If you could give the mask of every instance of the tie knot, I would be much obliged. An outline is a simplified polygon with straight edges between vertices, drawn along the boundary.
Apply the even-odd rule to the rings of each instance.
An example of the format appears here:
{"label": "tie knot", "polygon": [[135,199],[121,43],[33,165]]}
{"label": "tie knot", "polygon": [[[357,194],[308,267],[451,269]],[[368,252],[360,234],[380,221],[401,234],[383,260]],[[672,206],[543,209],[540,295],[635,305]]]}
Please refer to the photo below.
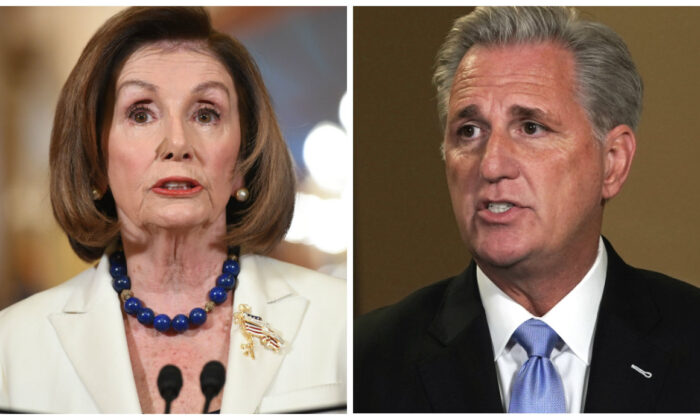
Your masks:
{"label": "tie knot", "polygon": [[520,325],[513,334],[513,338],[525,349],[529,357],[537,356],[549,358],[554,347],[559,340],[558,334],[543,321],[535,319],[529,319]]}

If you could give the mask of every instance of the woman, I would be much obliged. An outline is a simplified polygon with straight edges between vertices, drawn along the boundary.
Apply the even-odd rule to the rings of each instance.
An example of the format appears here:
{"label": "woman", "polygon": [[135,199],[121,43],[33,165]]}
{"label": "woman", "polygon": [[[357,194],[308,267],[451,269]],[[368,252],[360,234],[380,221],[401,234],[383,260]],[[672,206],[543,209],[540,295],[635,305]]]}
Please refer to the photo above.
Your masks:
{"label": "woman", "polygon": [[106,22],[89,42],[63,88],[57,108],[51,140],[51,196],[54,213],[76,253],[87,262],[100,258],[96,266],[59,286],[26,299],[0,313],[0,408],[22,411],[57,412],[162,413],[167,408],[158,385],[161,368],[175,364],[182,373],[182,389],[169,407],[173,413],[200,413],[205,402],[199,379],[205,363],[215,360],[226,368],[225,385],[208,405],[208,411],[235,412],[287,412],[332,409],[345,405],[345,282],[259,255],[277,243],[287,230],[293,213],[294,179],[290,159],[259,72],[245,48],[232,38],[214,31],[203,8],[129,8]]}

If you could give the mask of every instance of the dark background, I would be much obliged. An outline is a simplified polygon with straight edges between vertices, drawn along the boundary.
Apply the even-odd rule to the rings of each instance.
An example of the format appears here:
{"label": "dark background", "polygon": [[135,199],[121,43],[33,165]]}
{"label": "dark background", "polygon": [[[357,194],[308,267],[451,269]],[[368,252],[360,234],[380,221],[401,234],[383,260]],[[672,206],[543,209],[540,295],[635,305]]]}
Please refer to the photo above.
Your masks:
{"label": "dark background", "polygon": [[[461,272],[471,258],[460,240],[450,203],[439,148],[442,138],[431,79],[435,54],[455,19],[473,8],[433,7],[354,7],[354,310],[357,315],[398,300],[417,288]],[[602,22],[617,31],[627,43],[645,83],[644,109],[637,137],[637,152],[629,178],[621,193],[607,205],[602,231],[629,264],[661,272],[700,285],[700,235],[697,161],[700,154],[700,120],[697,103],[700,93],[697,77],[700,66],[700,8],[616,7],[578,7],[582,17]]]}

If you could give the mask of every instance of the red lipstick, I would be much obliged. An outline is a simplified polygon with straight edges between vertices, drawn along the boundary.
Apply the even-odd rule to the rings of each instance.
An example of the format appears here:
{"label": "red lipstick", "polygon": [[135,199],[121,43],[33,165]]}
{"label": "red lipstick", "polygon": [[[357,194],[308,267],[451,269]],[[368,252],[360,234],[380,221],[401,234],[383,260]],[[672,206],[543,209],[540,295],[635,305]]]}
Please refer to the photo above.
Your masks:
{"label": "red lipstick", "polygon": [[197,181],[191,178],[183,177],[168,177],[160,180],[151,188],[153,192],[161,195],[173,197],[185,197],[192,196],[200,192],[203,188]]}

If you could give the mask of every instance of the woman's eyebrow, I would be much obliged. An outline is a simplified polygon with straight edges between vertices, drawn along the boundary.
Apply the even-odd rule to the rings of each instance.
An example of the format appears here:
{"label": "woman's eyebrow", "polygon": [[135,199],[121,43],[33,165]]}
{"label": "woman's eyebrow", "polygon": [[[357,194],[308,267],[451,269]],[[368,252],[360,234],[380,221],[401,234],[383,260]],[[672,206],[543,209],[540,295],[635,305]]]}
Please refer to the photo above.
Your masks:
{"label": "woman's eyebrow", "polygon": [[222,90],[228,98],[230,98],[230,94],[229,90],[226,85],[218,81],[207,81],[199,84],[194,88],[192,90],[193,93],[200,93],[207,90],[214,89]]}
{"label": "woman's eyebrow", "polygon": [[116,95],[124,88],[130,86],[135,86],[154,92],[158,90],[157,86],[142,80],[135,79],[131,79],[123,82],[119,84],[116,90]]}

